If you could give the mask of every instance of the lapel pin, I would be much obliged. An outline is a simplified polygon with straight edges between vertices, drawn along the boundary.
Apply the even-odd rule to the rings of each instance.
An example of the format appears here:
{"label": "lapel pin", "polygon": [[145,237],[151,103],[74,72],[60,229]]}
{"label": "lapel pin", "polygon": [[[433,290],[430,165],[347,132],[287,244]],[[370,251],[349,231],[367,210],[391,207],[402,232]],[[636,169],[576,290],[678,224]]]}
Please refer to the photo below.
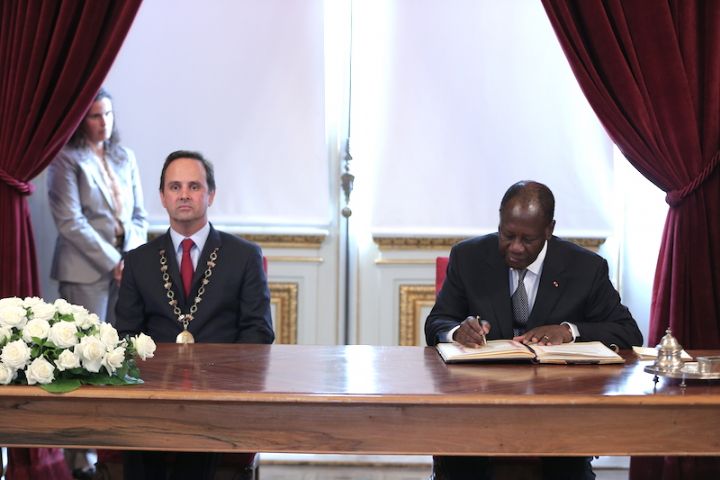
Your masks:
{"label": "lapel pin", "polygon": [[558,286],[559,288],[559,285],[557,281],[553,281],[552,284],[553,286],[557,288]]}

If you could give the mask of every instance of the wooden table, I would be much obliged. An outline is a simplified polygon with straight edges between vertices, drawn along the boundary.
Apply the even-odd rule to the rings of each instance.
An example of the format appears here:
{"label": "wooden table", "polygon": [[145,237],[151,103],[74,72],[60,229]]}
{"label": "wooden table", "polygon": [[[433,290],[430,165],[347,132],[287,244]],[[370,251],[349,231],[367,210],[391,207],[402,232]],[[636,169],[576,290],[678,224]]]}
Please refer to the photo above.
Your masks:
{"label": "wooden table", "polygon": [[677,380],[662,379],[656,387],[630,352],[626,366],[495,364],[445,365],[433,348],[411,347],[259,345],[187,345],[160,345],[153,359],[140,363],[145,385],[121,387],[85,387],[65,395],[51,395],[34,386],[0,386],[0,446],[67,446],[133,449],[377,454],[614,455],[720,455],[720,384],[698,380],[681,389]]}

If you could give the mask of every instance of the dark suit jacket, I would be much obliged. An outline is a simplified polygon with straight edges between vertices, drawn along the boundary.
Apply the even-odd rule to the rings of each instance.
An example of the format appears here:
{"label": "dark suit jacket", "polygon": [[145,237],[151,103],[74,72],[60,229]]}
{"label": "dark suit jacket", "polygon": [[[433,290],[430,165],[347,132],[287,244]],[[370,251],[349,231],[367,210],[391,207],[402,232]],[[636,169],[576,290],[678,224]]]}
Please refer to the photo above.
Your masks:
{"label": "dark suit jacket", "polygon": [[[198,309],[188,328],[197,342],[218,343],[272,343],[274,339],[270,307],[270,297],[263,266],[261,250],[258,246],[229,234],[218,231],[211,226],[209,235],[199,258],[190,294],[190,300],[197,294],[211,252],[218,247],[218,257]],[[126,258],[116,311],[118,333],[134,335],[143,332],[149,335],[157,342],[174,342],[182,327],[168,302],[167,293],[163,285],[159,252],[164,249],[175,296],[183,313],[188,312],[192,302],[186,299],[181,287],[182,283],[171,237],[167,233],[128,253]]]}
{"label": "dark suit jacket", "polygon": [[[607,345],[616,344],[620,349],[642,344],[642,335],[628,309],[620,303],[620,297],[609,280],[607,262],[599,256],[572,243],[553,237],[549,239],[536,299],[527,324],[528,330],[542,325],[557,324],[567,321],[577,325],[580,335],[578,341],[600,341]],[[467,240],[456,245],[451,251],[446,278],[432,310],[425,323],[426,340],[429,346],[438,343],[438,334],[449,330],[458,325],[468,316],[478,315],[492,325],[487,339],[513,338],[513,319],[509,281],[509,269],[499,252],[497,233]]]}

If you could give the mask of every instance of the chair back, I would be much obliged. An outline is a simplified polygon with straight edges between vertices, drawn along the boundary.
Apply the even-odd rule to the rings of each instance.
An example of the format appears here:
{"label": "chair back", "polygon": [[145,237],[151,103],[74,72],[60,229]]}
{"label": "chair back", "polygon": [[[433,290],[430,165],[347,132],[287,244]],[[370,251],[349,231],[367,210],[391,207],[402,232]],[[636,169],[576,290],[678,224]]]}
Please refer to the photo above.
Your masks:
{"label": "chair back", "polygon": [[444,282],[446,275],[449,257],[445,256],[436,257],[436,262],[435,285],[436,295],[438,294]]}

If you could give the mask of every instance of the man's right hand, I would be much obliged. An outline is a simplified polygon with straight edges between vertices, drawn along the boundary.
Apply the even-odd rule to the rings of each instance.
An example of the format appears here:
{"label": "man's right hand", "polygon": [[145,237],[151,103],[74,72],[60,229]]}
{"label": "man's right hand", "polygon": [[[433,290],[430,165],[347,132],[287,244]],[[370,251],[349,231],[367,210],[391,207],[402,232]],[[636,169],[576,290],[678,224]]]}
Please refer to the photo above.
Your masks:
{"label": "man's right hand", "polygon": [[485,345],[486,341],[485,337],[490,331],[491,326],[488,321],[482,320],[475,316],[468,316],[461,324],[459,328],[453,333],[453,340],[467,347],[477,348]]}

